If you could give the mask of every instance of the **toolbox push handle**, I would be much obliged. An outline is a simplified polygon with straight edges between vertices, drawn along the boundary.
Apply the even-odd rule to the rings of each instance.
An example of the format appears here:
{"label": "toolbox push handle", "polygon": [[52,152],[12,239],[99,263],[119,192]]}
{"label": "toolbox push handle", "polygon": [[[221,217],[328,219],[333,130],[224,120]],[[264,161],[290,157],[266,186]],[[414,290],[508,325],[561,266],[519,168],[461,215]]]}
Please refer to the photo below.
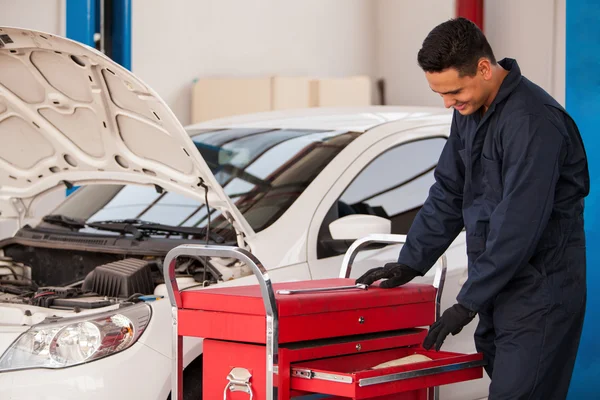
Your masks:
{"label": "toolbox push handle", "polygon": [[[377,243],[384,244],[402,244],[406,243],[407,235],[391,234],[372,234],[356,240],[348,249],[345,254],[343,259],[339,277],[342,278],[349,278],[351,273],[353,263],[360,250],[371,244]],[[447,258],[445,254],[441,255],[432,285],[437,289],[435,304],[435,320],[439,320],[441,313],[441,300],[446,276],[447,266]],[[439,400],[439,388],[435,387],[430,391],[428,396],[430,400]]]}
{"label": "toolbox push handle", "polygon": [[[339,276],[341,278],[349,278],[351,273],[352,268],[354,261],[360,250],[369,245],[377,243],[382,244],[402,244],[406,243],[406,235],[394,234],[372,234],[358,239],[349,247],[344,256]],[[445,281],[447,266],[447,258],[445,254],[442,254],[433,282],[433,286],[437,289],[436,302],[436,321],[440,316],[441,299]]]}
{"label": "toolbox push handle", "polygon": [[252,269],[258,280],[266,312],[266,347],[267,351],[266,400],[276,400],[276,394],[273,382],[274,364],[278,363],[278,316],[275,297],[270,279],[266,270],[259,260],[252,254],[246,250],[236,247],[212,245],[194,245],[188,244],[179,246],[169,251],[165,258],[163,266],[163,273],[172,310],[173,347],[172,352],[171,398],[175,400],[182,400],[183,368],[182,338],[178,333],[178,309],[182,308],[181,296],[175,275],[176,260],[179,256],[233,258],[243,262]]}

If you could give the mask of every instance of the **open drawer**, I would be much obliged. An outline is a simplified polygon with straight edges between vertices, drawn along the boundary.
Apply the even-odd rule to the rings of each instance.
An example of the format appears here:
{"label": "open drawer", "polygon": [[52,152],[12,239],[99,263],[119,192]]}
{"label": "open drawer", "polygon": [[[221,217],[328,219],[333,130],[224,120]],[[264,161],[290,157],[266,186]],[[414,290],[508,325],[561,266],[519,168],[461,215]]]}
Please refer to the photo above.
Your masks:
{"label": "open drawer", "polygon": [[[299,362],[291,365],[291,389],[361,399],[366,399],[379,396],[410,391],[481,378],[483,374],[483,354],[472,354],[468,355],[444,352],[427,351],[420,347],[404,347],[351,355]],[[415,354],[421,354],[432,360],[403,365],[374,369],[373,367],[386,362]]]}

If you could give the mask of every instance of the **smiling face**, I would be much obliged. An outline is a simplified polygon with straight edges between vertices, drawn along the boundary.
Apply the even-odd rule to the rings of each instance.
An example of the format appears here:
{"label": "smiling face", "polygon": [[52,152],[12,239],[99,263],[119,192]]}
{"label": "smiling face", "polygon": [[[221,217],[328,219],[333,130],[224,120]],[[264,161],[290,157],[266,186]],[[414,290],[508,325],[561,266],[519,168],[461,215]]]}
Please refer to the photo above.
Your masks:
{"label": "smiling face", "polygon": [[477,70],[474,76],[462,75],[456,68],[449,68],[439,72],[426,72],[425,75],[431,89],[442,97],[446,108],[454,107],[461,115],[470,115],[477,111],[484,105],[484,112],[490,104],[490,97],[493,91],[492,76],[493,70],[490,62],[486,58],[479,61]]}

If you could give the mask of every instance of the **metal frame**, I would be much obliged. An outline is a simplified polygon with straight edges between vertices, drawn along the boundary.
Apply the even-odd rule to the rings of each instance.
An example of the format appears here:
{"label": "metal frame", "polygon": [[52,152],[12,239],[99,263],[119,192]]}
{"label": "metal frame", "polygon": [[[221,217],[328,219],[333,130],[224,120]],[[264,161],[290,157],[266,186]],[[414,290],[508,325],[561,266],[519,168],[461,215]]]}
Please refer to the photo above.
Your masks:
{"label": "metal frame", "polygon": [[[176,261],[180,256],[234,258],[243,262],[251,268],[258,281],[263,299],[266,315],[266,360],[267,364],[266,385],[266,400],[277,400],[277,390],[273,385],[274,366],[278,363],[278,326],[279,322],[275,296],[267,271],[258,259],[248,251],[237,247],[210,245],[181,245],[168,252],[164,260],[163,271],[172,313],[172,331],[173,343],[172,352],[171,399],[176,400],[182,400],[183,376],[183,341],[178,332],[178,311],[182,306],[181,294],[177,283],[175,273]],[[339,277],[344,278],[349,278],[354,260],[359,251],[366,246],[373,243],[394,244],[402,244],[406,242],[406,235],[382,234],[373,234],[357,240],[348,249],[343,259]],[[441,258],[441,264],[438,268],[434,280],[434,285],[438,290],[436,300],[436,321],[439,317],[441,300],[447,265],[447,260],[445,254]],[[439,394],[437,388],[430,393],[430,398],[439,399]]]}
{"label": "metal frame", "polygon": [[[267,368],[266,381],[267,395],[266,400],[276,400],[276,389],[273,385],[274,364],[278,363],[278,317],[275,297],[270,279],[266,270],[257,258],[249,252],[240,248],[228,246],[198,245],[181,245],[169,251],[164,261],[163,268],[168,294],[172,309],[172,332],[173,336],[171,390],[173,400],[182,400],[183,374],[182,336],[178,335],[178,310],[182,305],[181,296],[175,276],[176,259],[181,256],[192,256],[199,257],[204,256],[213,257],[234,258],[240,260],[250,267],[258,279],[266,313],[266,356]],[[175,397],[172,393],[177,393]]]}
{"label": "metal frame", "polygon": [[[359,251],[370,244],[378,243],[389,244],[402,244],[406,243],[407,235],[391,234],[371,234],[355,241],[349,248],[345,254],[343,259],[339,277],[342,278],[349,278],[351,273],[353,263]],[[434,279],[433,285],[437,290],[435,305],[435,320],[439,320],[441,313],[441,302],[447,269],[447,258],[445,254],[442,254]],[[434,387],[428,394],[430,400],[439,400],[439,387]]]}

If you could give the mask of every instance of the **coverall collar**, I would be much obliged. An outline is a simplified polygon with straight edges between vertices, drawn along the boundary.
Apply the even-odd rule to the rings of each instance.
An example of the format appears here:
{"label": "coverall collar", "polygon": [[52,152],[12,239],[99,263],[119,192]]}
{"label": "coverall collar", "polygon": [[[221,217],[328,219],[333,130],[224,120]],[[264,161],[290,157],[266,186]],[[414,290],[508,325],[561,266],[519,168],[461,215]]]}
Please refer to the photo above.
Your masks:
{"label": "coverall collar", "polygon": [[504,58],[497,63],[509,72],[508,73],[502,82],[499,90],[487,111],[485,113],[482,118],[476,113],[474,115],[479,121],[478,126],[481,126],[489,117],[494,112],[496,105],[504,100],[514,91],[521,81],[522,77],[521,71],[516,60],[509,58]]}
{"label": "coverall collar", "polygon": [[511,93],[512,93],[521,81],[522,77],[521,71],[518,64],[516,60],[508,58],[505,58],[497,63],[506,70],[509,71],[507,75],[504,79],[496,96],[492,103],[493,105],[497,104],[505,99]]}

